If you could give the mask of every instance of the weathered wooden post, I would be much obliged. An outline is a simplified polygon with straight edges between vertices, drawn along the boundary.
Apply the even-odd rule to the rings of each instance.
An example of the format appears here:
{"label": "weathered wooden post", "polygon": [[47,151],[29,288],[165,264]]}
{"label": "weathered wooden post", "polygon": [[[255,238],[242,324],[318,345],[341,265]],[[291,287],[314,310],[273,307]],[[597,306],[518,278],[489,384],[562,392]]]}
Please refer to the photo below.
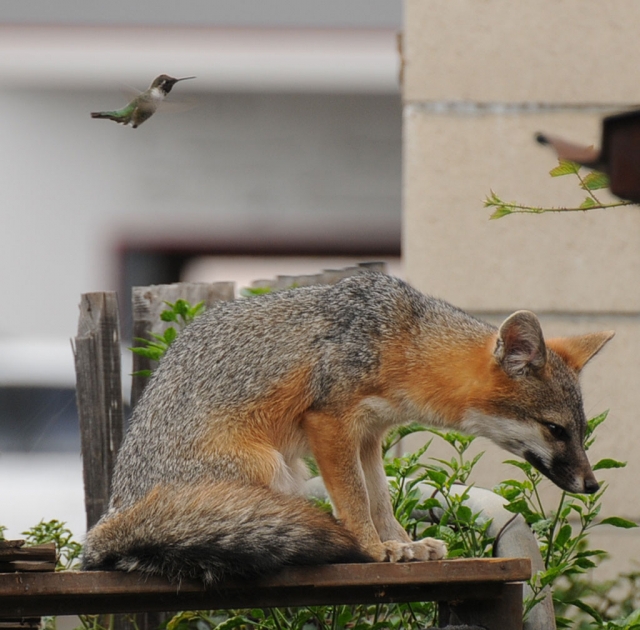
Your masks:
{"label": "weathered wooden post", "polygon": [[124,436],[124,417],[122,397],[120,331],[117,298],[115,292],[85,293],[81,297],[78,333],[75,339],[74,352],[77,384],[76,393],[81,436],[87,529],[97,522],[108,506],[111,479],[117,454]]}

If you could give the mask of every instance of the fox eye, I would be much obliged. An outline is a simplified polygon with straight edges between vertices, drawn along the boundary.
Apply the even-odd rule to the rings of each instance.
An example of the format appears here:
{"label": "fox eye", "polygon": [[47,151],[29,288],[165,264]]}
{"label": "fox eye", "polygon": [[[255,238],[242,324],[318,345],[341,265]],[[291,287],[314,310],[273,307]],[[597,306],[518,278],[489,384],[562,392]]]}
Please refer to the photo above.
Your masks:
{"label": "fox eye", "polygon": [[565,428],[557,424],[551,423],[546,423],[545,427],[546,426],[553,436],[557,439],[564,440],[568,439],[568,433]]}

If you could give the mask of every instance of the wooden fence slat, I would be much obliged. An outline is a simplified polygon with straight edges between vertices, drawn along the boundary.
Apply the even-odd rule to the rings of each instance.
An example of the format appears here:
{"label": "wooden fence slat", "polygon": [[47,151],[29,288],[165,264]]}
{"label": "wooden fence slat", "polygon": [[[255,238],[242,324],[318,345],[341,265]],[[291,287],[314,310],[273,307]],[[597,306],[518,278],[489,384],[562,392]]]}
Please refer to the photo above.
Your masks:
{"label": "wooden fence slat", "polygon": [[[178,299],[184,299],[192,305],[203,302],[207,307],[220,300],[229,301],[234,299],[235,287],[234,282],[218,282],[214,283],[179,283],[163,285],[154,285],[143,287],[132,287],[132,306],[134,347],[140,345],[136,338],[150,339],[149,332],[162,333],[172,324],[163,322],[160,318],[160,313],[167,308],[165,302],[175,303]],[[146,377],[132,376],[131,407],[135,407],[147,381]],[[153,363],[145,357],[134,354],[133,359],[133,371],[148,370],[154,367]]]}
{"label": "wooden fence slat", "polygon": [[76,377],[76,395],[81,434],[85,501],[88,528],[94,525],[108,507],[110,484],[117,453],[123,438],[124,424],[121,378],[121,355],[118,307],[116,292],[84,293],[81,298],[78,331],[74,346]]}
{"label": "wooden fence slat", "polygon": [[357,265],[339,269],[327,269],[317,274],[293,276],[294,275],[279,275],[274,279],[262,279],[256,280],[251,283],[251,287],[256,288],[268,288],[276,291],[296,287],[300,287],[316,285],[333,284],[344,278],[368,271],[376,271],[386,273],[387,269],[386,263],[381,261],[374,261],[370,262],[364,262]]}

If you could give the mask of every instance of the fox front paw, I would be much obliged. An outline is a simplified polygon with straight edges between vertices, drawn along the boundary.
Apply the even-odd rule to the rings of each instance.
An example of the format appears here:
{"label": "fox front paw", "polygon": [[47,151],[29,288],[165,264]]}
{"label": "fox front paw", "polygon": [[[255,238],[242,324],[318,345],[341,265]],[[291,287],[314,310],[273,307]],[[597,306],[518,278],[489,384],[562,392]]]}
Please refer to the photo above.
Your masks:
{"label": "fox front paw", "polygon": [[447,552],[447,547],[442,541],[431,538],[425,538],[419,541],[406,543],[394,541],[387,541],[382,543],[384,550],[384,555],[381,559],[384,561],[395,562],[420,561],[429,561],[443,559]]}

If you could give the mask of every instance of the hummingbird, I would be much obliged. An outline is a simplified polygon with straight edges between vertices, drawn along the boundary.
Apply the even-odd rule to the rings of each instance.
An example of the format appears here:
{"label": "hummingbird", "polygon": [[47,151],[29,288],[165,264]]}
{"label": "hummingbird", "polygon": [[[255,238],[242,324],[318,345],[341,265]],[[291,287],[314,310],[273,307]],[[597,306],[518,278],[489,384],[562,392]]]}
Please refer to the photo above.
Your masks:
{"label": "hummingbird", "polygon": [[193,76],[180,78],[174,78],[163,73],[155,79],[147,90],[143,92],[130,101],[126,106],[118,110],[98,112],[92,112],[90,117],[108,119],[126,125],[130,125],[135,129],[154,114],[160,104],[172,89],[175,84],[180,81],[197,78]]}

